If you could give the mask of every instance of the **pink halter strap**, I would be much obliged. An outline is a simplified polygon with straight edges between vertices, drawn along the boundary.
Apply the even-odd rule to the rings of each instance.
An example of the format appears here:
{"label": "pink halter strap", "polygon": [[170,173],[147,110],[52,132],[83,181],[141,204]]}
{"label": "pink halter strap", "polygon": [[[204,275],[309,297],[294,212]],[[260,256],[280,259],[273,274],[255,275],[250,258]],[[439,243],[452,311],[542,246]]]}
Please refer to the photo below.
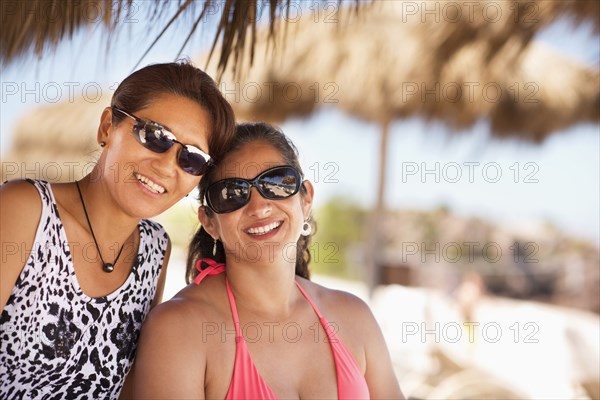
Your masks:
{"label": "pink halter strap", "polygon": [[[216,275],[221,273],[225,271],[225,264],[216,262],[215,260],[207,258],[199,259],[196,265],[196,269],[201,273],[194,279],[194,283],[197,285],[207,276],[212,275]],[[206,264],[207,266],[206,268],[202,269],[202,264]]]}

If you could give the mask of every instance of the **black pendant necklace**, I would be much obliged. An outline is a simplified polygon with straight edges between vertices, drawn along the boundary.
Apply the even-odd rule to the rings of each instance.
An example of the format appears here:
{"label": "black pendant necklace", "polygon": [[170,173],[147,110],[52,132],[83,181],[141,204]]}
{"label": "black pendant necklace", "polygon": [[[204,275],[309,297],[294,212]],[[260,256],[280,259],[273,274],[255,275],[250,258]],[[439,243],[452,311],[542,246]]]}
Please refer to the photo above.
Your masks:
{"label": "black pendant necklace", "polygon": [[121,247],[113,263],[106,263],[103,258],[100,249],[90,222],[89,218],[84,201],[82,195],[79,185],[78,181],[75,181],[79,195],[86,219],[98,253],[103,265],[103,272],[109,273],[114,271],[114,266],[117,262],[119,258],[124,247],[125,242]]}

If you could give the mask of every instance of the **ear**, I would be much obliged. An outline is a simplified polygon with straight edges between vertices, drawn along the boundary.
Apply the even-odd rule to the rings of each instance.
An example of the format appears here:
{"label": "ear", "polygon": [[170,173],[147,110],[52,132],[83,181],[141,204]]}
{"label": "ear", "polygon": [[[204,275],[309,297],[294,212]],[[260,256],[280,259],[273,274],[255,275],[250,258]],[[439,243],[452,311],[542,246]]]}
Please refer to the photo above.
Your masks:
{"label": "ear", "polygon": [[219,235],[216,222],[214,216],[210,218],[207,214],[206,209],[207,208],[202,206],[198,208],[198,217],[199,221],[202,226],[207,232],[210,235],[215,239],[219,239]]}
{"label": "ear", "polygon": [[98,143],[102,142],[109,143],[109,139],[112,132],[112,110],[110,107],[106,107],[103,111],[100,119],[100,123],[98,128],[97,139]]}
{"label": "ear", "polygon": [[305,221],[310,217],[313,202],[314,194],[314,188],[312,184],[309,180],[305,180],[302,184],[305,190],[303,191],[301,190],[301,195],[303,212]]}

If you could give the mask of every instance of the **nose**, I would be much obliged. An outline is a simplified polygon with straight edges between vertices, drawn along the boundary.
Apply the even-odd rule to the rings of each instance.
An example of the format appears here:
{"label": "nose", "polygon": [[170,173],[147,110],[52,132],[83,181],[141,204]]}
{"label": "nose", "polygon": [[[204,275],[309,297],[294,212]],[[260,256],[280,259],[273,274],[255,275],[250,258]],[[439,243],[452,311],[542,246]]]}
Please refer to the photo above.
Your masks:
{"label": "nose", "polygon": [[250,199],[248,203],[245,208],[246,213],[251,216],[259,218],[267,217],[271,213],[272,209],[270,200],[264,198],[256,188],[252,186],[250,194]]}
{"label": "nose", "polygon": [[156,155],[154,159],[151,164],[156,173],[163,177],[170,177],[176,174],[176,169],[179,168],[177,160],[178,155],[181,148],[176,142],[170,149],[163,153],[155,153]]}

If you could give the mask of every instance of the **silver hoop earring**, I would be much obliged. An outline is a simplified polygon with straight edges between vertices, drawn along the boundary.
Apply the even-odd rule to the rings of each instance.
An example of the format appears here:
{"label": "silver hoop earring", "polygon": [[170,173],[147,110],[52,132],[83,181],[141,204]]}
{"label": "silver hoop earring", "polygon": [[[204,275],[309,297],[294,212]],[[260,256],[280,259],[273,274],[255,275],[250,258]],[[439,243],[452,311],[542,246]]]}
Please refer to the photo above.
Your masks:
{"label": "silver hoop earring", "polygon": [[105,147],[106,143],[107,142],[101,141],[99,143],[100,147]]}
{"label": "silver hoop earring", "polygon": [[214,239],[214,243],[212,253],[213,256],[216,256],[217,248],[217,239]]}
{"label": "silver hoop earring", "polygon": [[304,223],[302,228],[301,235],[304,236],[310,236],[312,232],[312,227],[310,223],[309,222],[310,219],[307,219]]}

